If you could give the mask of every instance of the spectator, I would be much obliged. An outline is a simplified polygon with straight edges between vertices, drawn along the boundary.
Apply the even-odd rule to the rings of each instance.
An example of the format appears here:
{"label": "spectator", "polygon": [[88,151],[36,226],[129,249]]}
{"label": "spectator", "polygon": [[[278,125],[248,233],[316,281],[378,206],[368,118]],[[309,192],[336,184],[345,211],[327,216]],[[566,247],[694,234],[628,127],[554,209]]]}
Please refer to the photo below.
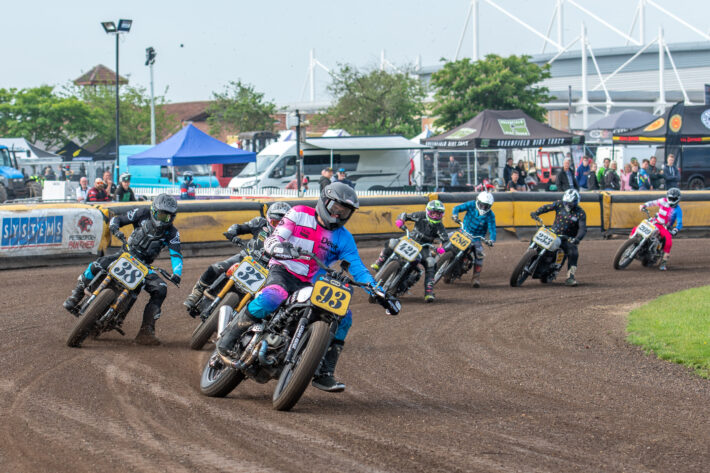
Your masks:
{"label": "spectator", "polygon": [[519,174],[517,170],[513,169],[511,175],[511,179],[506,186],[506,190],[511,192],[522,191],[526,190],[525,184],[519,181]]}
{"label": "spectator", "polygon": [[106,186],[104,182],[101,178],[96,178],[93,187],[89,189],[87,193],[86,202],[101,202],[110,201],[109,197],[105,190]]}
{"label": "spectator", "polygon": [[56,180],[56,175],[54,171],[51,167],[52,166],[47,166],[44,171],[44,180],[48,181],[52,181]]}
{"label": "spectator", "polygon": [[604,179],[604,190],[620,190],[620,177],[617,171],[618,165],[616,161],[612,161],[610,164],[610,168],[605,172]]}
{"label": "spectator", "polygon": [[180,186],[180,199],[187,200],[192,200],[196,199],[196,186],[194,182],[193,175],[192,171],[185,171],[183,175],[183,181]]}
{"label": "spectator", "polygon": [[423,179],[423,183],[426,184],[430,183],[434,181],[434,168],[431,156],[424,156],[423,169],[424,175]]}
{"label": "spectator", "polygon": [[79,181],[79,186],[76,190],[76,197],[78,202],[85,202],[87,197],[88,189],[89,191],[88,184],[88,178],[82,176]]}
{"label": "spectator", "polygon": [[638,176],[639,168],[638,161],[635,161],[637,162],[631,164],[631,172],[629,178],[629,184],[630,190],[639,190],[638,181]]}
{"label": "spectator", "polygon": [[325,167],[321,172],[321,178],[319,179],[319,183],[320,191],[324,191],[325,187],[331,184],[331,180],[333,176],[333,169],[330,167]]}
{"label": "spectator", "polygon": [[620,173],[620,180],[621,184],[620,191],[629,191],[633,189],[630,186],[630,180],[632,172],[632,168],[631,164],[626,164]]}
{"label": "spectator", "polygon": [[651,190],[650,178],[649,176],[648,169],[650,164],[648,159],[644,159],[642,163],[642,167],[639,171],[637,176],[638,188],[639,190],[643,191],[647,190]]}
{"label": "spectator", "polygon": [[346,184],[352,188],[356,187],[355,186],[355,183],[348,179],[347,177],[345,168],[340,167],[337,171],[336,182],[340,182]]}
{"label": "spectator", "polygon": [[59,167],[58,165],[59,176],[58,180],[60,181],[64,181],[67,180],[66,172],[65,171],[65,167],[60,165]]}
{"label": "spectator", "polygon": [[488,178],[483,178],[482,183],[475,187],[475,191],[478,192],[493,192],[496,190],[496,186],[490,183],[490,182]]}
{"label": "spectator", "polygon": [[135,201],[137,200],[133,191],[130,187],[130,183],[131,175],[126,172],[121,175],[119,180],[120,184],[116,191],[116,201],[123,202]]}
{"label": "spectator", "polygon": [[600,189],[604,181],[604,176],[607,170],[609,169],[610,165],[610,159],[606,157],[603,161],[603,167],[597,170],[597,175],[596,173],[597,181],[597,182],[600,186]]}
{"label": "spectator", "polygon": [[679,170],[675,165],[675,158],[673,154],[669,154],[667,158],[667,164],[663,166],[662,172],[665,180],[665,185],[667,189],[675,188],[679,188],[680,174]]}
{"label": "spectator", "polygon": [[563,162],[563,167],[558,174],[557,179],[557,184],[561,192],[563,192],[569,189],[579,190],[579,186],[571,166],[571,158],[565,158]]}
{"label": "spectator", "polygon": [[[285,189],[290,190],[297,190],[297,179],[295,178],[289,182],[285,188]],[[307,176],[303,176],[302,182],[301,189],[305,191],[308,190],[308,186],[309,180]]]}
{"label": "spectator", "polygon": [[512,177],[512,173],[515,169],[513,166],[513,160],[512,158],[508,158],[506,162],[506,166],[504,167],[503,176],[504,181],[506,186],[511,181]]}
{"label": "spectator", "polygon": [[103,175],[103,180],[106,185],[106,191],[112,201],[115,197],[117,188],[116,184],[112,180],[112,175],[110,171],[105,171]]}
{"label": "spectator", "polygon": [[576,171],[576,178],[578,183],[581,190],[587,190],[588,186],[588,181],[590,172],[590,168],[589,164],[590,158],[585,155],[582,160]]}
{"label": "spectator", "polygon": [[557,183],[557,175],[555,174],[551,174],[548,183],[546,184],[545,191],[548,192],[558,192],[559,190]]}
{"label": "spectator", "polygon": [[104,171],[102,166],[97,166],[95,172],[96,178],[101,178],[102,176]]}
{"label": "spectator", "polygon": [[521,160],[519,160],[516,167],[514,168],[518,171],[519,175],[519,178],[520,182],[526,182],[526,179],[528,175],[527,171],[524,166],[524,162],[521,158]]}
{"label": "spectator", "polygon": [[458,179],[458,175],[460,170],[460,165],[455,159],[453,155],[449,156],[448,170],[451,180],[450,184],[453,188],[459,185]]}
{"label": "spectator", "polygon": [[587,190],[591,191],[594,190],[600,190],[599,182],[597,178],[597,166],[596,162],[592,160],[589,165],[590,171],[588,178],[587,185],[588,185]]}
{"label": "spectator", "polygon": [[[85,164],[83,163],[81,163],[79,169],[79,177],[87,177]],[[88,179],[87,180],[88,182]]]}
{"label": "spectator", "polygon": [[657,160],[656,156],[652,156],[649,161],[649,165],[648,169],[649,177],[651,184],[651,189],[658,190],[662,188],[663,177],[660,169],[656,166]]}

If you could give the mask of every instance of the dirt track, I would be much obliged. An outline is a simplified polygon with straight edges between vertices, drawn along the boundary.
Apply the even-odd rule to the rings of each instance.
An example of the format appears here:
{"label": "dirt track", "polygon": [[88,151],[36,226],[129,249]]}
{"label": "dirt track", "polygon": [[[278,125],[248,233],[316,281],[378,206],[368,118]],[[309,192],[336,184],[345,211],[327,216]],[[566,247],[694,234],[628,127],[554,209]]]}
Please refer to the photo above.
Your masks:
{"label": "dirt track", "polygon": [[[274,383],[262,385],[247,381],[226,399],[209,399],[199,394],[199,374],[208,351],[191,352],[186,345],[195,322],[184,313],[180,303],[210,259],[187,260],[185,283],[178,291],[171,287],[157,331],[165,345],[149,349],[131,344],[141,315],[135,308],[126,324],[127,338],[117,334],[86,342],[82,349],[68,349],[63,343],[76,320],[59,307],[82,268],[77,266],[0,272],[4,304],[0,310],[0,472],[54,471],[295,471],[488,471],[515,472],[628,471],[700,472],[710,470],[710,382],[694,377],[685,368],[657,360],[624,342],[625,313],[632,307],[659,294],[708,283],[709,240],[677,240],[670,270],[664,274],[635,264],[623,273],[611,270],[611,259],[621,240],[582,242],[578,289],[529,281],[519,290],[508,287],[508,277],[526,245],[509,241],[489,250],[482,290],[469,289],[468,281],[439,287],[435,305],[423,304],[421,282],[414,296],[405,296],[403,314],[391,319],[359,297],[354,307],[355,319],[337,374],[348,384],[347,392],[334,396],[309,388],[292,413],[273,412],[270,401]],[[376,250],[367,248],[362,254],[369,262]]]}

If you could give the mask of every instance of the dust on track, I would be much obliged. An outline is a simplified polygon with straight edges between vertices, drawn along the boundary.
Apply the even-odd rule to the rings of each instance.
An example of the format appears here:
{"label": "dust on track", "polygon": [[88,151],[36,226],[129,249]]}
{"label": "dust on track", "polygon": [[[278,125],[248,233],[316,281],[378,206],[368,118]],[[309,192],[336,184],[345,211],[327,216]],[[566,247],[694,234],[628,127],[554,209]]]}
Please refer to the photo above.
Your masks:
{"label": "dust on track", "polygon": [[[0,272],[4,303],[0,315],[0,471],[164,471],[177,472],[212,471],[495,472],[650,471],[707,472],[710,459],[710,382],[694,377],[688,370],[656,359],[625,343],[625,317],[628,310],[658,295],[708,283],[709,240],[676,240],[668,273],[642,268],[637,262],[623,272],[611,270],[611,259],[621,240],[582,242],[578,288],[529,281],[516,290],[508,286],[509,274],[526,247],[522,242],[505,242],[488,251],[482,289],[471,289],[468,280],[437,287],[437,303],[423,304],[421,283],[403,300],[404,312],[397,318],[388,317],[358,295],[354,304],[355,319],[337,373],[349,386],[345,394],[331,395],[309,388],[291,413],[274,412],[270,401],[274,384],[244,383],[226,399],[210,399],[199,394],[199,376],[208,352],[189,351],[188,340],[195,325],[180,306],[194,281],[212,259],[188,259],[181,289],[171,287],[157,328],[163,347],[140,347],[132,344],[147,295],[143,294],[125,325],[128,336],[105,335],[77,350],[64,345],[75,320],[59,306],[74,285],[80,266]],[[371,247],[361,252],[368,261],[377,250]]]}

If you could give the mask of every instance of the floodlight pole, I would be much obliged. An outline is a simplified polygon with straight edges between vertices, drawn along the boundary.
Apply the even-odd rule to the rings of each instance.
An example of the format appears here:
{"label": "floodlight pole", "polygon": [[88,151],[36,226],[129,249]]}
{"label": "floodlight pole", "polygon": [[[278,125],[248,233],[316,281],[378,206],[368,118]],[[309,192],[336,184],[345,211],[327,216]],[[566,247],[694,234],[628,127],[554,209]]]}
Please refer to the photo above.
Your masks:
{"label": "floodlight pole", "polygon": [[301,172],[302,160],[300,147],[301,133],[301,122],[300,113],[298,109],[294,112],[296,112],[297,122],[296,126],[297,140],[297,173],[296,177],[297,183],[297,196],[301,198],[301,179],[302,181]]}
{"label": "floodlight pole", "polygon": [[154,65],[154,61],[151,61],[149,66],[150,72],[150,85],[151,101],[150,105],[151,117],[151,145],[155,147],[156,141],[156,132],[155,113],[154,90],[154,71],[153,67]]}
{"label": "floodlight pole", "polygon": [[115,33],[115,55],[116,59],[115,76],[115,99],[116,103],[115,114],[116,130],[115,149],[116,177],[120,176],[119,152],[120,134],[120,124],[119,120],[120,116],[119,107],[120,107],[119,96],[119,35],[118,29]]}

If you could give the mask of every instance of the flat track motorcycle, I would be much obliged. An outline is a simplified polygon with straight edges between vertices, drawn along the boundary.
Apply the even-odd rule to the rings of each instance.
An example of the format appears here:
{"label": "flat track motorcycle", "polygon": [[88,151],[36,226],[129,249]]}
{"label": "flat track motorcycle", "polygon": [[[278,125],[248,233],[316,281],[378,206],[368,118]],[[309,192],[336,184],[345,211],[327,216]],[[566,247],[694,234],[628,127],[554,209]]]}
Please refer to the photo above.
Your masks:
{"label": "flat track motorcycle", "polygon": [[560,248],[562,240],[568,238],[563,235],[558,235],[545,226],[538,216],[536,220],[540,225],[533,237],[530,245],[515,268],[510,278],[510,286],[515,287],[520,287],[529,276],[535,279],[539,279],[543,283],[548,283],[554,280],[564,264],[567,258],[563,250]]}
{"label": "flat track motorcycle", "polygon": [[433,249],[434,245],[429,243],[421,244],[410,238],[409,230],[405,228],[406,235],[401,237],[396,244],[393,252],[384,263],[381,268],[376,274],[374,278],[384,289],[388,293],[390,293],[397,297],[401,296],[414,286],[424,273],[424,270],[420,263],[422,250],[427,247]]}
{"label": "flat track motorcycle", "polygon": [[650,267],[654,266],[662,259],[664,242],[655,224],[655,219],[651,217],[648,209],[643,209],[647,217],[637,226],[635,230],[625,242],[621,246],[616,253],[613,262],[614,269],[619,270],[623,269],[629,266],[634,259],[640,260],[643,266]]}
{"label": "flat track motorcycle", "polygon": [[[434,284],[443,279],[445,284],[449,284],[466,274],[473,267],[476,256],[477,249],[474,243],[477,240],[483,240],[490,246],[490,242],[484,240],[482,236],[474,236],[464,230],[462,222],[458,221],[461,226],[460,229],[452,233],[449,240],[449,245],[445,246],[446,252],[440,256],[437,262],[437,270],[434,279]],[[479,259],[484,257],[482,250]]]}

